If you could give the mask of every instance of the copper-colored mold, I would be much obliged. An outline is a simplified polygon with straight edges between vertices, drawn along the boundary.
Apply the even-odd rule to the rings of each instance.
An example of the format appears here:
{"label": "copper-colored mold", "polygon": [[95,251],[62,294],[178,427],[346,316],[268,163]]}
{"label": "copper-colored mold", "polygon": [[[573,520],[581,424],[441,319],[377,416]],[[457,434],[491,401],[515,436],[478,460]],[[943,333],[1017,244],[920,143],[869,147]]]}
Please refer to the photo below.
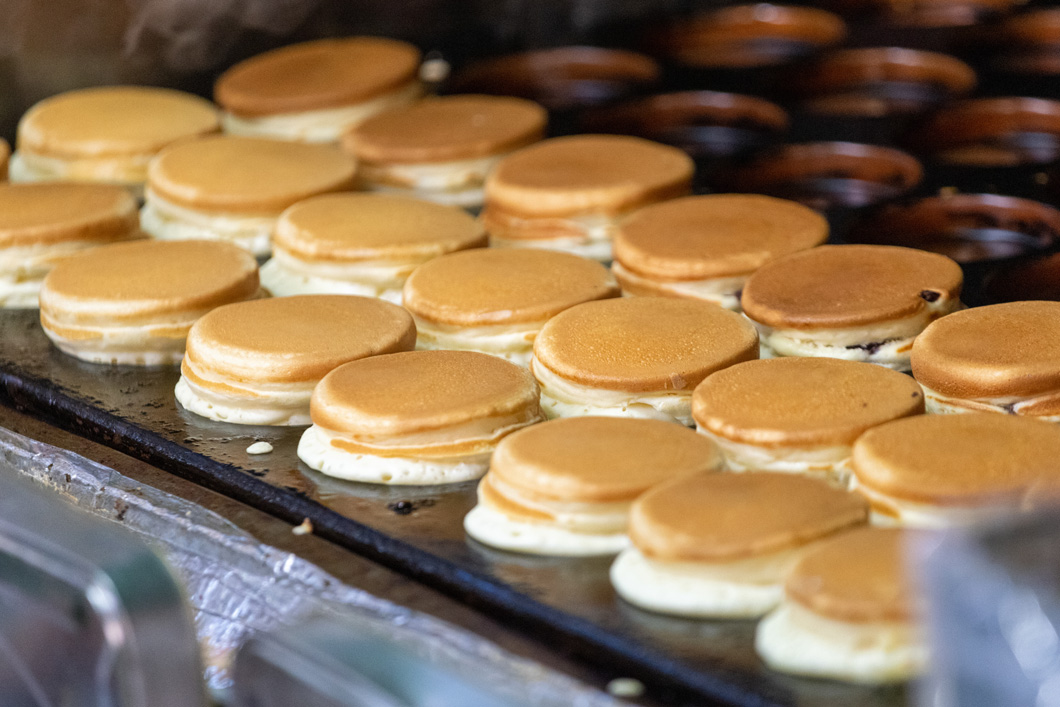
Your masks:
{"label": "copper-colored mold", "polygon": [[517,96],[537,101],[552,110],[566,110],[599,105],[627,98],[646,89],[658,81],[661,73],[658,64],[648,56],[634,52],[583,46],[570,46],[514,54],[476,62],[457,72],[448,87],[451,92]]}
{"label": "copper-colored mold", "polygon": [[836,142],[819,142],[788,145],[764,153],[746,165],[723,176],[718,184],[730,191],[766,194],[795,200],[817,209],[856,208],[877,204],[903,195],[917,186],[923,177],[922,166],[913,156],[895,149],[858,143]]}
{"label": "copper-colored mold", "polygon": [[1050,163],[1060,159],[1060,102],[1036,98],[1009,97],[967,100],[942,108],[916,130],[908,141],[909,147],[944,164],[973,167],[1000,167]]}
{"label": "copper-colored mold", "polygon": [[800,69],[791,76],[790,90],[802,99],[801,106],[812,113],[842,116],[875,117],[922,112],[935,104],[970,93],[976,86],[976,73],[969,65],[949,55],[896,47],[842,49],[829,54]]}
{"label": "copper-colored mold", "polygon": [[1014,257],[1049,248],[1060,239],[1060,211],[1041,202],[992,194],[956,194],[924,198],[909,203],[888,205],[850,230],[846,239],[854,242],[911,247],[940,253],[962,263]]}
{"label": "copper-colored mold", "polygon": [[820,9],[759,3],[729,7],[671,22],[654,35],[651,41],[657,51],[675,63],[695,68],[748,68],[783,64],[840,42],[846,36],[846,25],[837,15]]}
{"label": "copper-colored mold", "polygon": [[987,275],[984,285],[985,292],[990,302],[1004,302],[1032,300],[1060,301],[1060,252],[1043,258],[1007,264]]}
{"label": "copper-colored mold", "polygon": [[709,91],[686,91],[657,95],[590,112],[583,116],[582,126],[585,131],[634,135],[679,147],[697,158],[730,156],[763,146],[788,130],[788,114],[780,107],[766,100],[749,96]]}
{"label": "copper-colored mold", "polygon": [[1006,19],[996,31],[997,42],[999,50],[993,61],[995,68],[1019,74],[1046,75],[1060,74],[1060,8],[1051,8],[1029,12]]}

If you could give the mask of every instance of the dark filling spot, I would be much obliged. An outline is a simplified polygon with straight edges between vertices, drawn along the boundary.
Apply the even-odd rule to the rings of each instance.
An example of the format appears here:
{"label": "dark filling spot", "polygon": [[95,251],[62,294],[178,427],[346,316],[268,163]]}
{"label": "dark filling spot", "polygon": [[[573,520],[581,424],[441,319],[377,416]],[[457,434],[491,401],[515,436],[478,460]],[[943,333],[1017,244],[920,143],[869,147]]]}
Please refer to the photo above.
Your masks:
{"label": "dark filling spot", "polygon": [[417,502],[407,500],[403,500],[391,503],[387,505],[388,509],[397,514],[402,516],[409,515],[420,508],[432,506],[436,504],[434,499],[427,499]]}
{"label": "dark filling spot", "polygon": [[871,355],[877,353],[878,351],[886,342],[877,342],[873,343],[847,346],[847,350],[863,350],[867,352]]}
{"label": "dark filling spot", "polygon": [[920,292],[920,297],[927,302],[932,303],[936,301],[941,297],[941,293],[929,290],[924,290]]}

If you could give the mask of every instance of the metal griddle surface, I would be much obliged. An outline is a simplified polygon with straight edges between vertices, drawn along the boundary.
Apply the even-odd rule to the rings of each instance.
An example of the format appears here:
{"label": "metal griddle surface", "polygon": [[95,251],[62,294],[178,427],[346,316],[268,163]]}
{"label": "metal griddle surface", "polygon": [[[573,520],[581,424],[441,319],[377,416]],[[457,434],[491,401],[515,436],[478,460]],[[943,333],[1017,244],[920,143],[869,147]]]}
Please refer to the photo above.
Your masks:
{"label": "metal griddle surface", "polygon": [[[38,325],[36,310],[0,311],[0,397],[40,417],[296,523],[309,517],[315,533],[436,587],[494,615],[502,616],[560,651],[576,654],[610,674],[636,676],[648,684],[654,696],[679,704],[798,705],[821,707],[895,707],[906,704],[905,690],[898,687],[874,689],[784,676],[767,671],[753,654],[753,622],[684,620],[646,613],[617,600],[606,577],[609,561],[527,557],[491,550],[465,538],[461,519],[475,502],[475,483],[443,487],[382,487],[331,480],[307,468],[296,457],[296,445],[303,428],[253,427],[210,422],[179,409],[172,394],[179,370],[100,366],[80,362],[53,349]],[[259,439],[274,445],[272,454],[248,456],[246,446]]]}

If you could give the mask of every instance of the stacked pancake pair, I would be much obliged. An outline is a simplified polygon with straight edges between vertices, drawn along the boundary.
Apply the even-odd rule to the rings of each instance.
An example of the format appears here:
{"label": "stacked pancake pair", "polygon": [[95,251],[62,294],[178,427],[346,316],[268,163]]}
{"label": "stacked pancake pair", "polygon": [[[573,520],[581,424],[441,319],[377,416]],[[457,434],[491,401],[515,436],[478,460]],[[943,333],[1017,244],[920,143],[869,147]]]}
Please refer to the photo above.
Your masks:
{"label": "stacked pancake pair", "polygon": [[622,599],[650,611],[689,617],[755,618],[776,610],[760,627],[759,651],[773,667],[791,672],[863,682],[903,681],[923,670],[927,653],[914,625],[915,602],[901,560],[901,532],[868,528],[869,504],[860,496],[808,476],[762,471],[722,473],[723,459],[716,444],[686,428],[654,420],[586,417],[551,421],[514,432],[499,443],[479,488],[479,504],[464,519],[469,536],[487,545],[509,551],[549,555],[588,556],[620,553],[611,570],[612,583]]}

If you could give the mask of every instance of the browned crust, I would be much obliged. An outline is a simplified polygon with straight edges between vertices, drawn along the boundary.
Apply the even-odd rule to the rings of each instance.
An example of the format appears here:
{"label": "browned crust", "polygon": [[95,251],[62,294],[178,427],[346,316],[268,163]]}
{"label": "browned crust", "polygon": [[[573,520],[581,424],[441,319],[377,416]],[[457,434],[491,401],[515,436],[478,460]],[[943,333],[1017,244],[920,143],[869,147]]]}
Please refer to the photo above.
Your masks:
{"label": "browned crust", "polygon": [[904,374],[871,364],[823,358],[778,358],[743,363],[714,373],[695,389],[692,404],[693,416],[699,426],[718,436],[740,443],[772,447],[831,445],[852,445],[863,432],[877,425],[924,411],[924,397],[917,383]]}
{"label": "browned crust", "polygon": [[606,503],[631,501],[651,487],[674,478],[695,473],[717,471],[723,464],[721,453],[713,442],[685,427],[665,421],[602,417],[575,417],[557,419],[521,430],[508,437],[499,445],[491,460],[490,475],[517,489],[520,495],[544,501]]}
{"label": "browned crust", "polygon": [[925,291],[936,299],[958,300],[963,282],[963,274],[959,265],[945,256],[912,249],[892,246],[841,245],[822,246],[790,255],[762,267],[749,278],[744,288],[741,301],[744,312],[753,320],[768,327],[804,329],[848,327],[907,318],[922,312],[927,306]]}
{"label": "browned crust", "polygon": [[710,373],[740,362],[758,358],[758,338],[754,327],[739,315],[707,302],[684,299],[638,297],[606,300],[578,305],[558,314],[547,322],[535,340],[535,365],[542,365],[565,380],[588,387],[634,392],[680,391],[689,392]]}
{"label": "browned crust", "polygon": [[388,111],[367,120],[354,128],[343,137],[342,146],[360,160],[380,165],[448,162],[504,154],[538,141],[544,136],[548,113],[538,104],[523,99],[497,96],[458,95],[424,100],[406,107]]}
{"label": "browned crust", "polygon": [[907,532],[893,528],[872,528],[864,527],[841,533],[804,554],[786,577],[785,590],[787,598],[820,615],[841,621],[856,623],[881,622],[908,622],[914,619],[915,593],[903,559],[904,543],[908,541]]}
{"label": "browned crust", "polygon": [[615,259],[632,272],[648,278],[681,281],[750,274],[765,263],[790,253],[820,245],[828,238],[828,222],[817,212],[792,201],[754,194],[720,194],[679,198],[642,208],[625,220],[615,234],[613,246]]}
{"label": "browned crust", "polygon": [[538,387],[528,371],[497,357],[469,351],[414,351],[375,356],[346,364],[329,373],[314,390],[311,402],[311,418],[315,424],[348,437],[357,436],[365,441],[444,428],[488,417],[513,416],[527,423],[541,420]]}
{"label": "browned crust", "polygon": [[1032,485],[1060,479],[1060,429],[1055,424],[1024,417],[974,412],[957,415],[923,415],[890,422],[867,431],[855,444],[852,459],[858,485],[891,499],[947,507],[967,507],[991,504],[1016,505]]}
{"label": "browned crust", "polygon": [[325,39],[291,45],[257,55],[234,65],[220,76],[214,88],[215,100],[226,110],[237,115],[251,117],[295,113],[353,105],[399,89],[415,80],[420,61],[420,51],[410,44],[396,40],[377,37],[353,37],[341,39]]}
{"label": "browned crust", "polygon": [[65,183],[41,183],[37,184],[0,184],[0,248],[58,243],[68,241],[86,241],[101,243],[141,237],[137,203],[128,190],[120,186]]}
{"label": "browned crust", "polygon": [[403,293],[403,305],[417,317],[428,321],[458,326],[478,326],[511,323],[544,322],[556,314],[578,304],[618,296],[618,290],[604,265],[577,256],[548,250],[475,249],[436,258],[418,267],[407,280]]}
{"label": "browned crust", "polygon": [[631,515],[630,534],[634,544],[646,557],[666,561],[724,562],[762,555],[804,545],[842,530],[866,523],[869,509],[866,501],[856,494],[835,488],[824,481],[798,475],[768,472],[746,472],[738,474],[699,474],[682,478],[656,487],[639,498],[634,504]]}
{"label": "browned crust", "polygon": [[593,213],[614,214],[629,210],[639,205],[689,193],[694,166],[690,157],[675,148],[634,137],[599,135],[577,135],[546,140],[513,153],[501,161],[486,180],[485,191],[487,209],[493,209],[517,218],[549,218]]}
{"label": "browned crust", "polygon": [[334,146],[315,145],[245,137],[217,136],[175,145],[162,151],[148,169],[148,190],[171,203],[198,211],[213,212],[277,215],[292,204],[315,195],[352,189],[354,185],[355,162]]}
{"label": "browned crust", "polygon": [[933,322],[914,342],[911,359],[914,377],[927,387],[948,397],[974,399],[1001,397],[1035,396],[1053,393],[1051,397],[1020,410],[1021,414],[1044,414],[1059,407],[1056,399],[1060,394],[1060,302],[1028,301],[980,307],[957,312]]}

